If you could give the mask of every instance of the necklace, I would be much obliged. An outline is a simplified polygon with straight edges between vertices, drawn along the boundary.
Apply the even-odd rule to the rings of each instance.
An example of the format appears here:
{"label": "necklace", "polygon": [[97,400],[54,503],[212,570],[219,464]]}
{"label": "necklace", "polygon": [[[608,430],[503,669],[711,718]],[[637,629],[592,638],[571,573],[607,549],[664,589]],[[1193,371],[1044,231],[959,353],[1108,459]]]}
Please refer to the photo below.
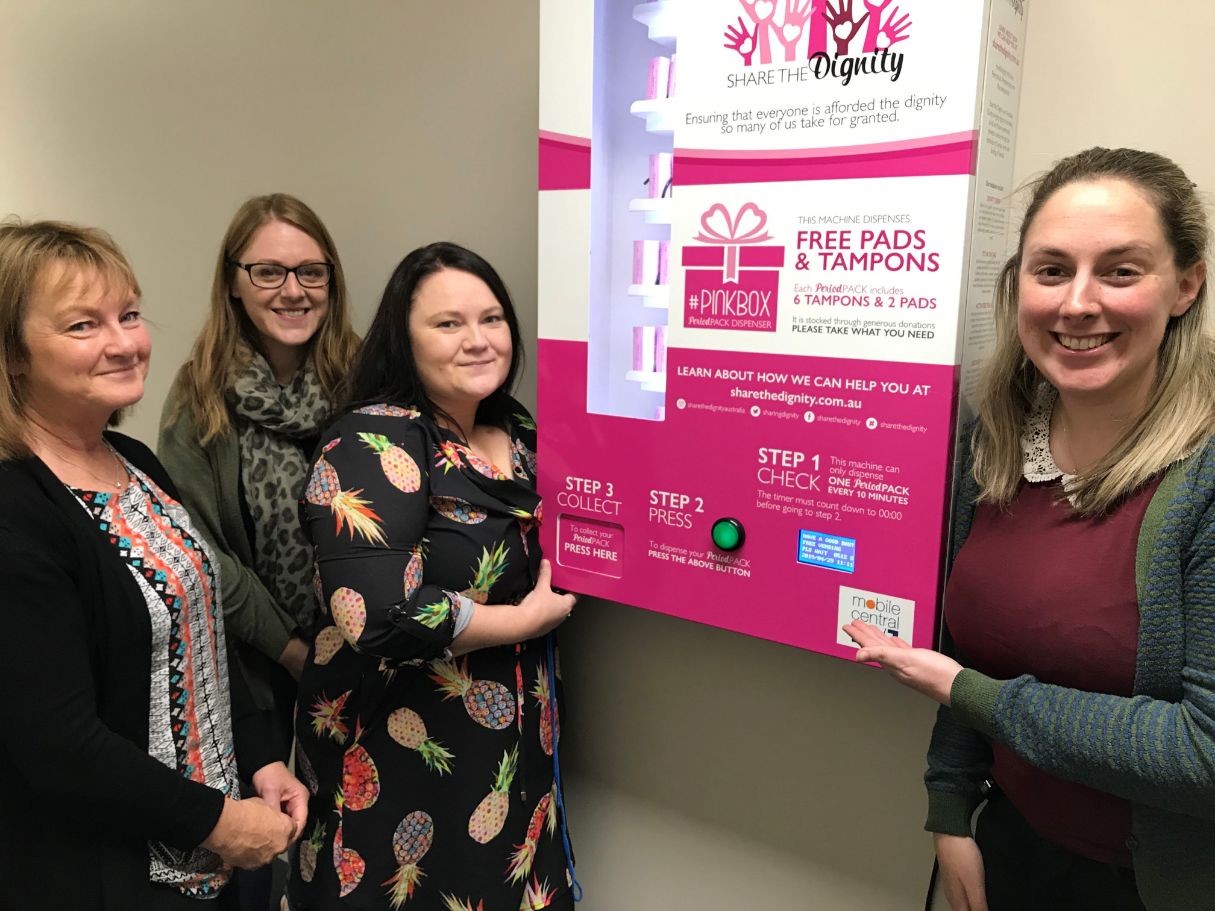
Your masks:
{"label": "necklace", "polygon": [[1077,463],[1072,448],[1065,419],[1060,415],[1059,419],[1060,441],[1061,447],[1072,470],[1062,469],[1065,475],[1074,476],[1079,473]]}
{"label": "necklace", "polygon": [[57,458],[69,465],[84,472],[107,488],[111,487],[116,491],[121,491],[126,487],[130,479],[124,463],[110,444],[106,441],[105,446],[114,462],[117,473],[114,481],[102,477],[95,473],[86,466],[72,460],[57,452],[52,451]]}

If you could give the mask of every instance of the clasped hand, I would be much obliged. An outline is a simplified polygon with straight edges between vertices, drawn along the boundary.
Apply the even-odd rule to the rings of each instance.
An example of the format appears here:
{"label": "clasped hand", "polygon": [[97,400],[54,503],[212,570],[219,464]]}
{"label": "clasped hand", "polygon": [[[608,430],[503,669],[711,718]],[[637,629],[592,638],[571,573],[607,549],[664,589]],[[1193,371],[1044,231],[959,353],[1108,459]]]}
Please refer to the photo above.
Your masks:
{"label": "clasped hand", "polygon": [[282,762],[273,762],[252,775],[252,783],[258,796],[241,800],[225,799],[223,811],[216,825],[202,846],[213,851],[231,865],[247,869],[254,869],[268,863],[300,835],[306,822],[308,791],[290,772]]}
{"label": "clasped hand", "polygon": [[856,619],[843,626],[843,631],[860,646],[855,659],[863,663],[876,663],[899,682],[928,696],[942,705],[949,706],[952,685],[962,666],[952,659],[936,651],[914,647],[902,639],[884,634],[880,628]]}

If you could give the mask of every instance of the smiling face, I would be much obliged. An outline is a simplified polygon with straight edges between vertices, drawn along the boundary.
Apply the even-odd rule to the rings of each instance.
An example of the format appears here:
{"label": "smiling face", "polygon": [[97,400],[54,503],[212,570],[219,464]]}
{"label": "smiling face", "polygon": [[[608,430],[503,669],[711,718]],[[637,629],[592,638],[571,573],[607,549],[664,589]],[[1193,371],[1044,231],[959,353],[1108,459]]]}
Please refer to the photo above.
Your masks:
{"label": "smiling face", "polygon": [[1146,404],[1156,378],[1158,354],[1169,319],[1184,314],[1193,302],[1205,276],[1203,263],[1180,272],[1152,201],[1138,187],[1123,180],[1106,178],[1068,184],[1054,193],[1036,214],[1025,236],[1018,285],[1018,333],[1027,356],[1067,403],[1094,405],[1126,415],[1136,415]]}
{"label": "smiling face", "polygon": [[91,271],[70,276],[58,265],[46,270],[29,302],[21,332],[25,354],[17,369],[24,409],[56,422],[104,423],[115,411],[136,403],[142,397],[152,344],[140,314],[139,300],[124,282],[108,281]]}
{"label": "smiling face", "polygon": [[[294,273],[288,274],[284,283],[276,289],[255,287],[246,270],[237,268],[230,290],[231,296],[239,300],[255,331],[257,343],[281,382],[288,381],[302,362],[308,345],[325,319],[329,306],[329,286],[308,289],[300,285]],[[300,229],[281,221],[270,221],[260,227],[237,259],[242,264],[273,263],[293,268],[305,263],[322,263],[328,261],[317,241]]]}
{"label": "smiling face", "polygon": [[503,384],[509,371],[512,354],[511,334],[502,305],[484,281],[468,272],[445,268],[428,276],[418,284],[409,315],[409,334],[416,367],[426,393],[433,402],[454,417],[466,414]]}

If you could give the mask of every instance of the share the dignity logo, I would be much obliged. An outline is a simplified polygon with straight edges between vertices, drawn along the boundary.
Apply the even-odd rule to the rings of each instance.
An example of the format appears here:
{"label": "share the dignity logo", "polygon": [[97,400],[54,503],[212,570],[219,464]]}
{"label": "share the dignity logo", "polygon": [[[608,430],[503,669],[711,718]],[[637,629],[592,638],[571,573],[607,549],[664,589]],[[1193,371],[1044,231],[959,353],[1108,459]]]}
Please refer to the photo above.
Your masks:
{"label": "share the dignity logo", "polygon": [[859,620],[881,628],[887,635],[899,637],[911,643],[914,624],[915,601],[897,596],[840,585],[838,594],[837,639],[838,644],[857,648],[856,644],[839,628],[849,622]]}
{"label": "share the dignity logo", "polygon": [[775,331],[780,267],[784,264],[785,247],[779,244],[765,244],[773,238],[766,232],[767,214],[753,202],[746,202],[733,212],[723,203],[715,203],[700,215],[700,230],[692,239],[695,243],[683,246],[681,255],[685,273],[684,327],[757,331]]}
{"label": "share the dignity logo", "polygon": [[912,22],[910,13],[902,12],[894,0],[737,0],[743,12],[723,28],[724,48],[741,58],[744,67],[784,63],[784,68],[748,74],[731,81],[733,85],[770,84],[806,78],[794,70],[806,69],[814,79],[837,78],[846,86],[855,76],[885,73],[892,82],[900,78],[905,55],[893,48],[910,38]]}

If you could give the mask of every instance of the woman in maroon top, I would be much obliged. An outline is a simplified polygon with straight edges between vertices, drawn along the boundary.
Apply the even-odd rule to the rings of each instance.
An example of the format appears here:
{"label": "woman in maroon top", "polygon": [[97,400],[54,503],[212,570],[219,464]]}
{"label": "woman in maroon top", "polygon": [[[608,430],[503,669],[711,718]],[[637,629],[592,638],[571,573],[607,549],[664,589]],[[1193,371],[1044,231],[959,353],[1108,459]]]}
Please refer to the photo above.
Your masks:
{"label": "woman in maroon top", "polygon": [[[965,448],[954,532],[954,559],[945,594],[945,639],[954,658],[883,636],[881,630],[855,621],[844,628],[859,645],[858,660],[877,662],[899,680],[943,704],[929,756],[930,819],[946,897],[954,911],[1060,908],[1068,911],[1158,908],[1192,907],[1193,884],[1164,883],[1157,844],[1210,836],[1200,775],[1168,773],[1170,761],[1188,770],[1210,764],[1202,706],[1210,687],[1186,682],[1203,673],[1188,653],[1183,667],[1168,628],[1193,641],[1205,636],[1204,564],[1205,524],[1170,551],[1166,542],[1188,496],[1198,502],[1206,472],[1204,447],[1215,423],[1215,362],[1203,323],[1208,236],[1205,217],[1193,185],[1175,164],[1159,155],[1131,150],[1092,149],[1062,161],[1038,181],[1021,228],[1019,249],[1002,270],[996,297],[997,342],[977,407],[979,420]],[[1169,659],[1179,664],[1176,687],[1153,690],[1147,679]],[[1178,566],[1176,589],[1160,598],[1160,566]],[[969,820],[981,792],[989,796],[972,839]],[[1158,623],[1164,602],[1191,626]],[[1152,851],[1137,853],[1137,835],[1151,832]]]}

